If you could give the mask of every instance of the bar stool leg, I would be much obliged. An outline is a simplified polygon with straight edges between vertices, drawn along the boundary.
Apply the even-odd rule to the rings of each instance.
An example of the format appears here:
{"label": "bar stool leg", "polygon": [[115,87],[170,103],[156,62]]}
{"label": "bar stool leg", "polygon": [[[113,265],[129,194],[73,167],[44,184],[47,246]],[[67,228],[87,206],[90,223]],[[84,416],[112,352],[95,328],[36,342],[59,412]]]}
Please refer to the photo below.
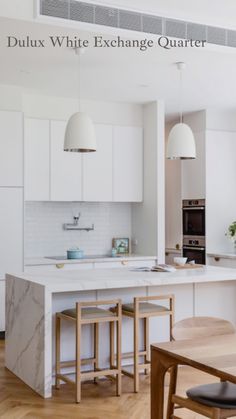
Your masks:
{"label": "bar stool leg", "polygon": [[76,307],[76,317],[77,315],[76,322],[76,403],[80,403],[81,399],[81,346],[80,348],[81,341],[81,306],[80,308],[77,302]]}
{"label": "bar stool leg", "polygon": [[[114,367],[115,363],[114,348],[114,322],[110,322],[109,326],[110,328],[110,368]],[[118,354],[117,355],[118,357]]]}
{"label": "bar stool leg", "polygon": [[[121,314],[121,310],[119,310],[118,315],[119,318],[117,322],[116,323],[116,330],[117,334],[116,338],[117,354],[117,365],[118,373],[116,377],[116,392],[117,396],[120,396],[121,394],[121,379],[122,381],[121,372],[121,318],[122,318]],[[114,321],[113,323],[113,328],[114,326]],[[114,338],[113,341],[114,343]]]}
{"label": "bar stool leg", "polygon": [[[146,352],[145,358],[145,362],[146,364],[149,360],[150,362],[150,352],[149,335],[149,318],[147,317],[145,318],[144,319],[144,349]],[[149,368],[145,369],[145,374],[146,376],[149,372]]]}
{"label": "bar stool leg", "polygon": [[56,314],[56,325],[55,332],[56,356],[55,364],[56,382],[56,388],[59,389],[60,387],[60,379],[58,378],[58,374],[60,374],[60,339],[61,325],[61,321],[60,317]]}
{"label": "bar stool leg", "polygon": [[138,393],[139,389],[139,325],[138,306],[138,302],[135,298],[134,305],[135,305],[134,310],[134,392],[137,393]]}
{"label": "bar stool leg", "polygon": [[[96,323],[94,325],[94,356],[95,360],[94,365],[94,371],[96,371],[99,367],[99,325],[100,324]],[[97,377],[94,378],[94,383],[98,382],[97,381]]]}

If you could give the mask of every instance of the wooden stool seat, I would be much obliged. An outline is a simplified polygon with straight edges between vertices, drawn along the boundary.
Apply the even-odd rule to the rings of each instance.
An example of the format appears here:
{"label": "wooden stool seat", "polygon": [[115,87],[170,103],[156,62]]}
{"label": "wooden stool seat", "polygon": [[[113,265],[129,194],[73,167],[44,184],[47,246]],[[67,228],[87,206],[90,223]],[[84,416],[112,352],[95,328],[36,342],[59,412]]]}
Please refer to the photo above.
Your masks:
{"label": "wooden stool seat", "polygon": [[221,383],[216,383],[194,387],[186,391],[186,393],[189,399],[190,399],[208,406],[210,406],[227,409],[236,409],[236,384],[231,383],[227,382],[219,382]]}
{"label": "wooden stool seat", "polygon": [[[146,302],[141,302],[139,305],[139,312],[143,314],[151,314],[155,315],[157,312],[158,314],[161,312],[168,312],[169,310],[169,308],[163,306],[150,303]],[[128,304],[124,304],[122,305],[122,309],[123,315],[125,311],[129,312],[134,313],[135,309],[134,304],[132,303]]]}
{"label": "wooden stool seat", "polygon": [[[89,302],[77,302],[75,308],[64,310],[56,314],[56,388],[60,389],[60,381],[76,385],[76,402],[79,403],[81,399],[81,389],[82,379],[89,379],[93,378],[95,380],[100,377],[108,377],[116,380],[116,394],[118,397],[121,393],[121,300],[116,300]],[[74,323],[76,332],[75,349],[76,347],[76,360],[61,362],[61,321],[69,321]],[[103,369],[99,368],[99,323],[108,323],[110,330],[110,349],[109,366]],[[94,340],[93,344],[94,354],[92,358],[81,359],[81,334],[83,325],[92,325],[94,332]],[[61,373],[61,368],[71,368],[75,366],[75,371],[76,377],[75,381],[68,376],[75,373]],[[83,370],[81,367],[88,364],[92,366],[92,370]],[[113,305],[112,310],[98,307],[99,306]],[[115,340],[116,342],[116,363],[114,355]],[[115,338],[115,326],[116,328],[116,341]]]}
{"label": "wooden stool seat", "polygon": [[[96,322],[96,319],[100,319],[104,317],[105,318],[110,317],[115,315],[115,313],[110,312],[112,311],[102,309],[97,307],[86,307],[81,309],[81,318],[84,319],[94,319]],[[73,309],[68,309],[61,312],[63,315],[73,318],[71,319],[76,319],[76,310],[75,308]]]}
{"label": "wooden stool seat", "polygon": [[[134,379],[134,392],[139,392],[139,375],[140,371],[144,371],[146,375],[150,369],[150,355],[149,332],[149,317],[169,316],[169,335],[172,340],[172,327],[174,320],[174,295],[163,295],[159,296],[135,297],[133,303],[123,304],[122,307],[122,315],[127,316],[132,318],[134,323],[134,348],[132,353],[121,354],[123,359],[133,358],[133,372],[128,371],[126,365],[122,367],[122,373]],[[143,333],[144,349],[140,351],[139,328],[140,319],[143,321]],[[167,302],[168,307],[150,302],[151,301],[160,301]],[[143,362],[140,362],[140,358],[143,358]]]}

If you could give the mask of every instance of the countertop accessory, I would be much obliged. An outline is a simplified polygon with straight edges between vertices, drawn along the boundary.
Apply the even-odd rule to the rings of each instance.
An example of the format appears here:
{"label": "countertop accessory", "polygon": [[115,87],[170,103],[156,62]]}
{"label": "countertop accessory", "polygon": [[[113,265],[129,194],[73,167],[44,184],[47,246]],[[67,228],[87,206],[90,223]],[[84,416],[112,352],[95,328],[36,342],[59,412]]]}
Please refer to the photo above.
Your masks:
{"label": "countertop accessory", "polygon": [[67,223],[63,224],[63,229],[66,230],[72,230],[85,231],[89,232],[94,230],[94,224],[92,224],[92,227],[79,227],[78,225],[81,214],[79,213],[78,215],[73,217],[74,221],[73,223]]}
{"label": "countertop accessory", "polygon": [[95,132],[94,125],[91,119],[85,112],[81,112],[80,90],[80,57],[83,50],[80,48],[74,48],[75,52],[78,58],[78,107],[78,112],[74,113],[70,118],[67,124],[65,135],[64,144],[64,151],[71,152],[83,152],[83,153],[96,151],[96,137]]}
{"label": "countertop accessory", "polygon": [[130,242],[129,238],[113,238],[112,243],[112,248],[115,249],[116,249],[116,254],[119,255],[128,255],[130,252]]}
{"label": "countertop accessory", "polygon": [[183,114],[182,99],[183,95],[182,82],[182,73],[184,69],[185,71],[186,65],[184,62],[177,62],[176,66],[179,71],[180,75],[180,122],[174,125],[171,130],[169,134],[167,145],[167,150],[166,159],[183,159],[181,160],[189,159],[196,159],[196,148],[195,141],[193,133],[191,129],[187,124],[183,123]]}
{"label": "countertop accessory", "polygon": [[226,233],[226,235],[234,244],[234,249],[236,253],[236,221],[235,221],[230,224]]}
{"label": "countertop accessory", "polygon": [[178,266],[184,266],[186,263],[188,258],[186,257],[174,257],[174,264]]}
{"label": "countertop accessory", "polygon": [[84,255],[84,254],[83,250],[81,250],[78,248],[75,248],[67,250],[67,259],[82,259]]}

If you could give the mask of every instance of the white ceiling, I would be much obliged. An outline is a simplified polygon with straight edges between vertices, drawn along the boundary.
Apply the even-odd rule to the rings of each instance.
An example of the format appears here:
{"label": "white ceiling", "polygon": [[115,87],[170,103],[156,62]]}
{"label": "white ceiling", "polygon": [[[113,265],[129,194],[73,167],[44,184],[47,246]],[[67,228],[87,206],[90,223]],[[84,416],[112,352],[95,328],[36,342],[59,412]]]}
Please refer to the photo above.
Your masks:
{"label": "white ceiling", "polygon": [[[99,49],[89,48],[83,56],[81,66],[81,76],[82,80],[81,95],[85,99],[142,103],[163,98],[166,104],[166,109],[168,117],[174,117],[178,111],[179,101],[178,75],[173,63],[177,61],[184,61],[188,64],[184,77],[185,92],[184,111],[188,112],[206,108],[236,108],[236,90],[235,81],[236,59],[236,49],[226,49],[217,47],[210,49],[174,49],[170,51],[159,48],[155,48],[146,52],[141,52],[134,49]],[[72,97],[77,96],[76,81],[76,58],[73,52],[67,49],[56,49],[49,46],[44,49],[23,48],[11,49],[5,47],[7,35],[24,36],[28,34],[33,38],[46,38],[50,35],[75,35],[88,39],[92,34],[64,27],[57,27],[47,24],[0,18],[0,53],[1,57],[0,76],[0,84],[22,85],[27,89],[35,89],[44,94]],[[141,0],[130,0],[129,3],[141,4]],[[155,0],[149,0],[148,5],[155,4]],[[161,4],[166,4],[171,2],[162,0]],[[182,0],[182,3],[191,3]],[[109,2],[115,4],[115,0]]]}

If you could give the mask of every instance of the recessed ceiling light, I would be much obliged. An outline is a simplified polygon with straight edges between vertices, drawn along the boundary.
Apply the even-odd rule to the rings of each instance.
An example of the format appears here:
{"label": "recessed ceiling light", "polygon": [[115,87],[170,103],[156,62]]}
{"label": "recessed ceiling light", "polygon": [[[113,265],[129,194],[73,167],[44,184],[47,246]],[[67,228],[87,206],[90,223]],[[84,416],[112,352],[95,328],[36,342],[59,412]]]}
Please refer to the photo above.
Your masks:
{"label": "recessed ceiling light", "polygon": [[138,87],[143,88],[147,88],[150,87],[146,84],[138,84]]}

